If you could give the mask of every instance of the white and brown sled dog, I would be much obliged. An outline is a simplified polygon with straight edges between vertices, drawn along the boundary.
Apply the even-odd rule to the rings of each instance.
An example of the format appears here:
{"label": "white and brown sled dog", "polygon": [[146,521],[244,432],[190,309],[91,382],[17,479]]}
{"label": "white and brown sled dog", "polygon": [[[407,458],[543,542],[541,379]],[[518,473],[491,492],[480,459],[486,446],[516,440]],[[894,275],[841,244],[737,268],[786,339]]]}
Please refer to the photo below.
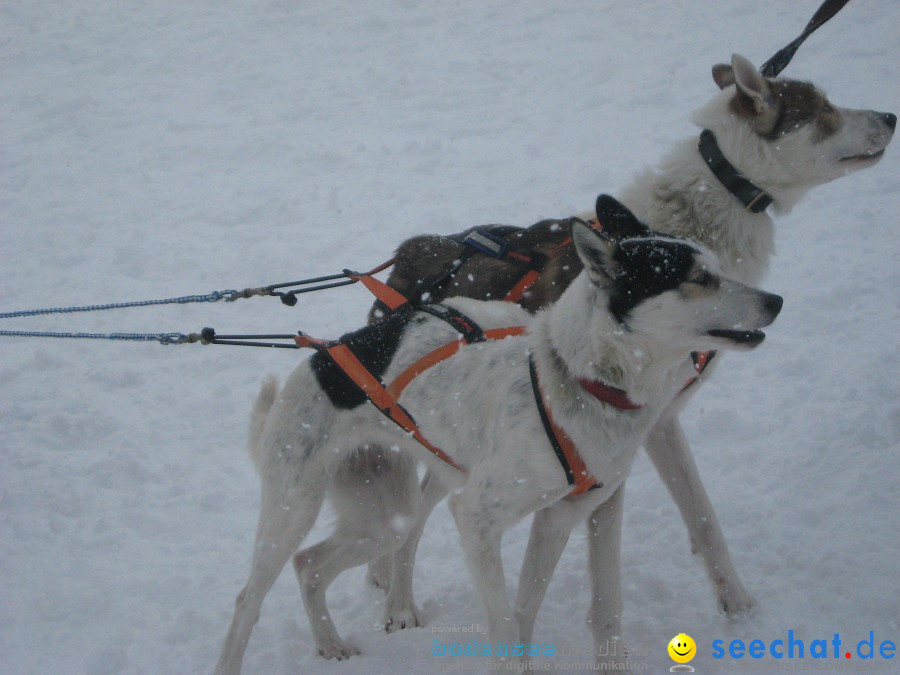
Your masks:
{"label": "white and brown sled dog", "polygon": [[[365,521],[304,552],[294,553],[317,518],[329,482],[372,455],[356,452],[366,444],[377,444],[403,459],[425,462],[444,492],[453,487],[450,503],[473,579],[487,611],[489,643],[508,647],[522,641],[506,592],[500,553],[501,533],[513,523],[538,510],[553,513],[570,527],[616,495],[647,432],[695,372],[688,353],[697,349],[746,349],[758,345],[781,308],[782,299],[721,275],[715,255],[687,240],[649,235],[612,243],[585,225],[577,222],[571,227],[575,250],[584,268],[557,302],[533,317],[515,304],[456,298],[446,303],[483,329],[529,324],[527,335],[467,346],[413,380],[398,401],[417,421],[426,438],[445,452],[462,471],[441,460],[393,424],[363,398],[351,400],[335,386],[322,360],[314,357],[299,365],[279,392],[273,380],[264,385],[253,416],[252,454],[262,480],[262,503],[249,582],[240,595],[219,665],[219,672],[236,672],[266,593],[291,556],[319,649],[327,656],[346,656],[354,650],[338,637],[325,605],[325,590],[338,571],[371,558],[373,535],[402,539],[420,514],[422,496],[412,471],[407,485],[392,485],[394,497],[383,511],[368,503]],[[375,357],[387,367],[377,374],[387,383],[433,349],[458,339],[458,329],[430,313],[411,309],[363,330]],[[594,489],[567,500],[572,488],[554,448],[544,418],[574,442]],[[594,586],[618,586],[618,565],[597,569]],[[406,518],[397,518],[398,503]]]}

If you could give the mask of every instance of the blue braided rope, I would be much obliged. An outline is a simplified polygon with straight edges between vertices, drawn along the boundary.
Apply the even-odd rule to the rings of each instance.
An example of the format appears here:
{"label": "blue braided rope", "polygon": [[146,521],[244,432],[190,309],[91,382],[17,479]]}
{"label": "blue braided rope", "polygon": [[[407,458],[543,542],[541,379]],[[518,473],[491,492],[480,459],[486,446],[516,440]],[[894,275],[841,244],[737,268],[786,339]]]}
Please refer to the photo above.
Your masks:
{"label": "blue braided rope", "polygon": [[8,337],[31,337],[54,338],[95,339],[102,339],[122,341],[156,341],[163,345],[178,344],[188,341],[188,336],[180,333],[89,333],[76,332],[74,333],[58,332],[28,331],[10,331],[2,330],[0,336]]}
{"label": "blue braided rope", "polygon": [[183,304],[203,302],[215,302],[232,297],[236,294],[237,290],[225,290],[221,291],[214,291],[205,295],[191,295],[166,299],[152,300],[71,307],[37,309],[0,313],[0,318],[11,318],[61,313],[69,313],[99,311],[135,307],[170,304]]}

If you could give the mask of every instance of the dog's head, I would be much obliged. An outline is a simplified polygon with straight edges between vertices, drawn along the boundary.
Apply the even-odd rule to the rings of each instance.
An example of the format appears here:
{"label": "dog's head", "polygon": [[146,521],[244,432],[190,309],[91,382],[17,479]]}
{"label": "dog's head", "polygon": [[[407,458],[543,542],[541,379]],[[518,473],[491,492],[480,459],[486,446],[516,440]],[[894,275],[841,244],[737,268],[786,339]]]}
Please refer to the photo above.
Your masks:
{"label": "dog's head", "polygon": [[653,234],[623,206],[610,198],[604,198],[606,220],[631,233],[629,238],[617,240],[596,232],[582,223],[573,224],[572,233],[574,244],[590,282],[602,290],[608,300],[608,309],[623,331],[653,341],[659,341],[676,350],[704,350],[726,348],[753,348],[766,337],[760,329],[772,323],[782,307],[782,298],[722,276],[715,255],[700,245],[687,240]]}
{"label": "dog's head", "polygon": [[713,79],[723,93],[695,115],[695,122],[714,132],[726,157],[752,180],[768,190],[807,188],[830,181],[851,171],[877,164],[891,139],[896,125],[896,115],[889,113],[839,107],[831,104],[824,93],[810,83],[787,79],[763,77],[749,60],[734,54],[729,65],[719,64],[712,68]]}

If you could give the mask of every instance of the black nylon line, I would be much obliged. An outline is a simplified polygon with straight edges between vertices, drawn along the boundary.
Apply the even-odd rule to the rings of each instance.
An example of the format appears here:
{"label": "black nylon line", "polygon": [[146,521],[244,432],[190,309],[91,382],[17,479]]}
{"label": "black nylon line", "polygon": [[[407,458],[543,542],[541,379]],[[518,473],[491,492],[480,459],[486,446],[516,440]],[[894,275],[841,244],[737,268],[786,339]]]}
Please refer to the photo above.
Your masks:
{"label": "black nylon line", "polygon": [[539,415],[546,434],[566,475],[567,483],[571,486],[575,484],[575,476],[569,464],[550,423],[540,390],[537,378],[536,368],[534,362],[533,355],[529,354],[529,370],[532,388]]}

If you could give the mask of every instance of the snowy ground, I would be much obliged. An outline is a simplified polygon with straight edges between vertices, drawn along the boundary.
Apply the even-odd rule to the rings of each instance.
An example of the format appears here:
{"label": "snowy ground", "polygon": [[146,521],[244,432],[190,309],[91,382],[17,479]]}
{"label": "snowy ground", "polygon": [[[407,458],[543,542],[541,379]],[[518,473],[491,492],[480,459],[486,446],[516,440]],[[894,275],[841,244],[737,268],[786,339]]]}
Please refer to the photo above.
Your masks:
{"label": "snowy ground", "polygon": [[[715,92],[709,68],[738,50],[758,63],[801,31],[819,0],[690,2],[460,0],[452,2],[118,2],[4,2],[0,8],[0,262],[0,311],[163,297],[264,284],[380,263],[404,237],[426,231],[449,233],[484,222],[523,224],[588,209],[599,191],[614,192],[679,138],[695,133],[688,114]],[[698,671],[710,671],[712,640],[801,638],[900,640],[900,486],[897,214],[900,210],[897,147],[891,147],[881,165],[818,190],[779,223],[779,252],[765,286],[785,296],[785,310],[758,351],[729,357],[683,418],[740,572],[760,603],[757,615],[737,625],[716,613],[710,589],[671,501],[642,455],[628,487],[624,539],[625,636],[654,672],[669,670],[665,644],[678,632],[690,633],[699,645]],[[4,673],[191,673],[211,670],[248,565],[258,500],[258,482],[244,450],[246,415],[265,371],[287,372],[302,355],[289,351],[0,338],[0,539],[0,670]],[[429,626],[388,636],[378,627],[382,598],[355,570],[338,579],[330,598],[338,628],[365,653],[340,665],[317,658],[291,573],[285,572],[269,597],[247,653],[246,673],[433,672],[443,663],[431,656],[432,628],[483,624],[448,511],[441,505],[429,524],[416,571],[416,591]],[[360,287],[304,297],[293,310],[271,299],[11,321],[1,328],[102,331],[304,331],[327,337],[361,325],[370,299]],[[900,107],[900,3],[856,0],[805,45],[785,74],[821,82],[837,104],[897,112]],[[587,652],[583,528],[574,533],[538,620],[537,639]],[[505,552],[512,590],[527,535],[526,523],[508,533]]]}

